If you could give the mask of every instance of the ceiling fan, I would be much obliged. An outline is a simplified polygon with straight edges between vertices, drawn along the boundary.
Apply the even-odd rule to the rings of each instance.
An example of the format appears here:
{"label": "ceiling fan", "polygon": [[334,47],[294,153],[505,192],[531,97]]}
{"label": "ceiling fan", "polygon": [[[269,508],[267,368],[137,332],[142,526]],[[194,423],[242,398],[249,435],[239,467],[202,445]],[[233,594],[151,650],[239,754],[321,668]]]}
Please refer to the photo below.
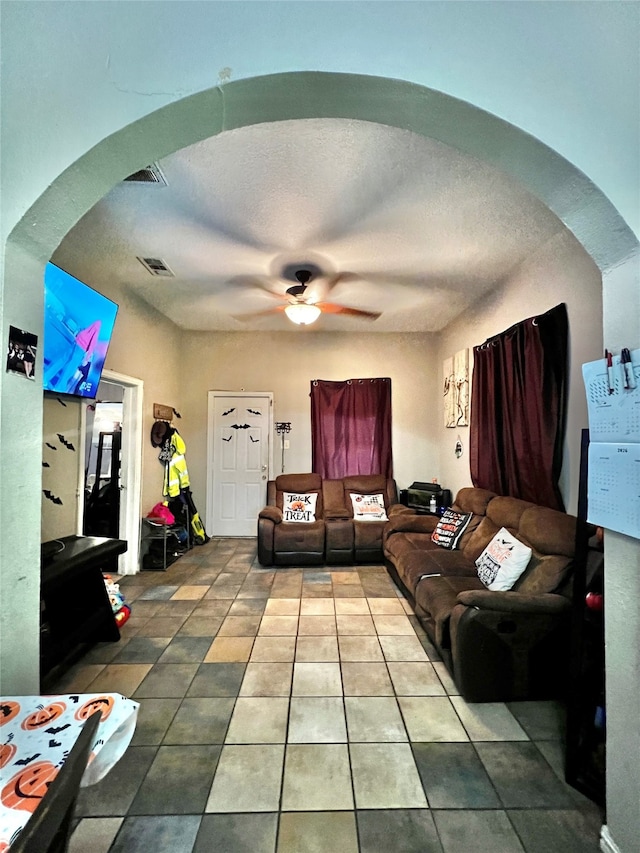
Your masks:
{"label": "ceiling fan", "polygon": [[[289,320],[299,325],[309,325],[317,320],[321,313],[348,315],[375,321],[380,316],[380,312],[372,312],[323,301],[318,301],[313,292],[309,291],[308,286],[313,277],[313,272],[308,269],[302,268],[294,271],[293,275],[297,283],[286,289],[285,296],[289,302],[267,310],[255,313],[237,316],[236,319],[247,320],[253,317],[278,313],[284,311]],[[328,291],[342,278],[339,273],[327,285]],[[268,290],[275,298],[282,299],[280,295]]]}

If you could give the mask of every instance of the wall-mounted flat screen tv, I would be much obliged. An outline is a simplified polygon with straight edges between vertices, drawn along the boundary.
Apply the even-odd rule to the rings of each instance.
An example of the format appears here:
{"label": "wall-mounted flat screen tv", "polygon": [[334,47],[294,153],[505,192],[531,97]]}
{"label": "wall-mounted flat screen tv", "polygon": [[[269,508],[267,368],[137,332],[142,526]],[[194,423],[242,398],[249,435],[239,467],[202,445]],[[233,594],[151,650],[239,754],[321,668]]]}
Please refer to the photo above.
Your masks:
{"label": "wall-mounted flat screen tv", "polygon": [[45,297],[43,382],[45,391],[82,397],[91,399],[95,398],[112,334],[118,308],[116,304],[52,263],[47,263],[45,270],[44,293]]}

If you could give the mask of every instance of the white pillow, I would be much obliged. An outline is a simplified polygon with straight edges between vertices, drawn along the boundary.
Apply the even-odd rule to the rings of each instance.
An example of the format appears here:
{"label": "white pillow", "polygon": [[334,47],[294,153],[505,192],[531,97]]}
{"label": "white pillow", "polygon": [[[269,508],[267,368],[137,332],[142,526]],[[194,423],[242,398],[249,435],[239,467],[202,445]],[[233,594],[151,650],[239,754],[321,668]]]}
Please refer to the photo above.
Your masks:
{"label": "white pillow", "polygon": [[283,495],[283,522],[310,523],[315,522],[315,518],[316,506],[318,493],[289,493],[285,492]]}
{"label": "white pillow", "polygon": [[361,521],[388,521],[384,504],[384,499],[382,494],[365,495],[357,494],[350,494],[352,503],[354,520]]}
{"label": "white pillow", "polygon": [[503,527],[496,534],[476,561],[478,576],[483,583],[492,591],[505,591],[510,590],[526,568],[531,558],[532,550],[517,539]]}

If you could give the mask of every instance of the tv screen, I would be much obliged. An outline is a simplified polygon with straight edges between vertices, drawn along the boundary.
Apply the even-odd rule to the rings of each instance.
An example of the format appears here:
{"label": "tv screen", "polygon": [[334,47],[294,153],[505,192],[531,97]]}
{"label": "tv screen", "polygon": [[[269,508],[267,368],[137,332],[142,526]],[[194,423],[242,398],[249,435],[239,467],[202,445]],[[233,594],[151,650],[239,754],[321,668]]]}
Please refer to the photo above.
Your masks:
{"label": "tv screen", "polygon": [[113,329],[118,308],[116,304],[52,263],[48,263],[45,270],[44,354],[43,377],[44,390],[60,394],[66,394],[93,399],[96,395]]}

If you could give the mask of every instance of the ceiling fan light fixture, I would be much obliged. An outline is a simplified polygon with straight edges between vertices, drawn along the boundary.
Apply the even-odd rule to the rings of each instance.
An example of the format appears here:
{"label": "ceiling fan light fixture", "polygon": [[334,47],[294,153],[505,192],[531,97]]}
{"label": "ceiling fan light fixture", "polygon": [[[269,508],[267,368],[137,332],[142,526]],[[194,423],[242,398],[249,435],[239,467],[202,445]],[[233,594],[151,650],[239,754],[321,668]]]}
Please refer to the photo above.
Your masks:
{"label": "ceiling fan light fixture", "polygon": [[289,320],[298,325],[309,325],[317,320],[321,313],[321,309],[314,304],[300,303],[294,303],[286,306],[284,310]]}

